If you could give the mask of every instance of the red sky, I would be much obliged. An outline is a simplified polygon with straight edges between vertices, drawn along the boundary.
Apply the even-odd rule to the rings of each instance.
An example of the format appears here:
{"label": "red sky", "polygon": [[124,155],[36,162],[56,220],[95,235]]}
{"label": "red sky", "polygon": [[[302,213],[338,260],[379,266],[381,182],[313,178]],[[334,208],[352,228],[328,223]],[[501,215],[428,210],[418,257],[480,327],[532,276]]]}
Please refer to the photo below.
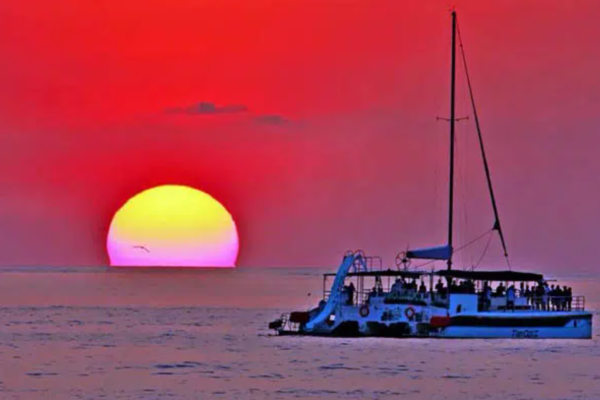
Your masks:
{"label": "red sky", "polygon": [[[346,248],[362,248],[391,262],[396,252],[411,246],[443,243],[446,227],[447,126],[434,117],[447,115],[449,44],[449,18],[447,1],[255,1],[133,1],[22,0],[0,2],[0,180],[0,264],[95,265],[107,263],[103,242],[113,213],[131,194],[159,183],[187,183],[213,194],[230,209],[239,225],[241,237],[240,265],[335,265]],[[503,223],[513,265],[553,272],[594,271],[600,188],[600,138],[600,55],[598,48],[600,5],[597,1],[519,0],[491,2],[456,1]],[[471,120],[458,123],[458,245],[488,228],[493,223]],[[202,113],[167,112],[200,103],[215,104],[226,109],[204,107]],[[462,76],[459,82],[459,114],[469,115]],[[477,260],[481,246],[461,257],[468,263]],[[489,262],[500,254],[494,240]]]}

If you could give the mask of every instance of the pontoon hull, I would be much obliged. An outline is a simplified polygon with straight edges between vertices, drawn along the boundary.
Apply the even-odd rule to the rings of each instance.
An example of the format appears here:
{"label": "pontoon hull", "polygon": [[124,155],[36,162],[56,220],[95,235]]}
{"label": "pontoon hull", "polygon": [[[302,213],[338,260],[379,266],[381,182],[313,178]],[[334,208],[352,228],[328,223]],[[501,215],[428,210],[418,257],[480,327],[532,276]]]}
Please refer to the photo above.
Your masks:
{"label": "pontoon hull", "polygon": [[434,327],[427,323],[408,321],[401,321],[389,323],[365,319],[342,321],[329,327],[323,326],[318,329],[309,331],[301,327],[298,331],[278,331],[282,335],[297,335],[343,337],[382,337],[405,338],[451,338],[455,339],[468,338],[545,339],[588,339],[592,337],[592,314],[587,312],[568,313],[564,312],[540,313],[482,313],[467,315],[456,315],[449,318],[447,326],[439,327]]}
{"label": "pontoon hull", "polygon": [[441,329],[438,336],[448,338],[507,338],[530,339],[560,338],[587,339],[592,338],[592,313],[583,312],[577,313],[557,312],[547,313],[522,313],[494,313],[466,316],[456,316],[451,318],[449,326]]}

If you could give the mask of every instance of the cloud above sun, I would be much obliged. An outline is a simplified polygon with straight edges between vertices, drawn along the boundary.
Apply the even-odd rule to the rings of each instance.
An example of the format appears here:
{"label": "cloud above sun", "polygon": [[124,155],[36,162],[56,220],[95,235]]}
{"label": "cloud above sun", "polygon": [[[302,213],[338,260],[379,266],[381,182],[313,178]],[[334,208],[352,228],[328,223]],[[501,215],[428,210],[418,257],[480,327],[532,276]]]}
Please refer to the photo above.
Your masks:
{"label": "cloud above sun", "polygon": [[259,115],[255,117],[254,118],[255,121],[262,124],[273,125],[281,125],[290,124],[294,122],[282,116],[277,114],[266,114],[264,115]]}
{"label": "cloud above sun", "polygon": [[165,109],[166,114],[182,114],[192,116],[224,115],[249,114],[254,122],[265,125],[275,125],[280,126],[295,123],[292,120],[282,115],[274,113],[268,114],[252,114],[250,108],[241,104],[230,104],[220,105],[213,102],[205,101],[201,101],[190,105],[173,107]]}
{"label": "cloud above sun", "polygon": [[203,115],[226,114],[233,114],[242,113],[248,111],[248,107],[241,105],[231,104],[233,105],[218,105],[212,102],[203,101],[183,107],[176,107],[167,109],[166,112],[169,113],[193,115]]}

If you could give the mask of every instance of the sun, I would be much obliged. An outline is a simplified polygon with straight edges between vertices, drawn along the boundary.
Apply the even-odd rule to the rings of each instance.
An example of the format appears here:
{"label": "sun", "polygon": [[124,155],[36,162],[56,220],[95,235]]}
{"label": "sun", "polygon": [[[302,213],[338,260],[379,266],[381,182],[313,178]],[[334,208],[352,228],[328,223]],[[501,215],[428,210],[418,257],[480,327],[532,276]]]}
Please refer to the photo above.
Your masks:
{"label": "sun", "polygon": [[107,238],[107,250],[111,266],[157,266],[198,267],[235,267],[239,248],[239,241],[236,225],[231,215],[224,206],[208,194],[188,186],[172,185],[163,185],[146,190],[131,198],[117,211],[112,220]]}

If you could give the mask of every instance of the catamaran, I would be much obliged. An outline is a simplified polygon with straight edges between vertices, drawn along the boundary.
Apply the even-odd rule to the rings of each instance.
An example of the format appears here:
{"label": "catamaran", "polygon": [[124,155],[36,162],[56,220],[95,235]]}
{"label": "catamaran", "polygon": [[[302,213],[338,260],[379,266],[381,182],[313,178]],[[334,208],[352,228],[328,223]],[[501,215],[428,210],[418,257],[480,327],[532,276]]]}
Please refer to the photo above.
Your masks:
{"label": "catamaran", "polygon": [[[592,314],[585,310],[585,297],[573,295],[570,288],[549,284],[542,274],[504,270],[458,270],[453,267],[453,226],[455,115],[456,58],[457,38],[460,43],[462,59],[490,197],[495,220],[491,232],[498,233],[507,262],[508,255],[495,198],[461,37],[458,29],[456,12],[452,11],[451,73],[450,96],[449,218],[447,243],[441,246],[413,249],[399,254],[396,259],[396,268],[383,268],[381,258],[368,256],[362,251],[346,252],[337,273],[323,275],[323,298],[316,307],[308,311],[298,311],[283,315],[268,325],[280,335],[352,336],[467,338],[592,338]],[[409,269],[411,259],[446,261],[447,269],[426,271]]]}

